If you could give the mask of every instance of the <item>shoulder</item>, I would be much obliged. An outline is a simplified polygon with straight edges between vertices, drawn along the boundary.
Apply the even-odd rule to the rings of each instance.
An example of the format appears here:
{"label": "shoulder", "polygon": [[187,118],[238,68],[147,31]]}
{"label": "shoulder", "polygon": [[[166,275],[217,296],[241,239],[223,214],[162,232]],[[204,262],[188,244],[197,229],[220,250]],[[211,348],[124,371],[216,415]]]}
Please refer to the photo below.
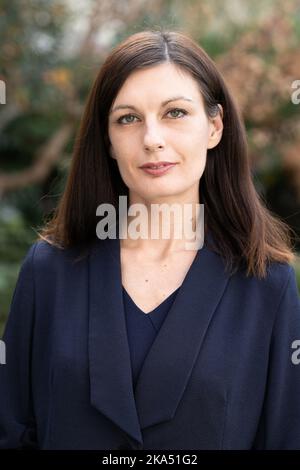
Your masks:
{"label": "shoulder", "polygon": [[294,267],[287,263],[273,262],[269,264],[267,270],[267,274],[263,281],[264,285],[271,291],[276,292],[283,292],[291,281],[296,279],[296,275]]}
{"label": "shoulder", "polygon": [[230,276],[228,287],[228,293],[236,297],[237,301],[244,305],[245,301],[255,312],[264,312],[264,317],[273,317],[283,303],[287,301],[287,291],[290,297],[294,302],[298,301],[299,296],[296,279],[296,275],[294,267],[288,263],[270,262],[267,267],[267,271],[265,277],[260,277],[251,275],[247,276],[245,269],[240,269]]}
{"label": "shoulder", "polygon": [[22,266],[25,266],[32,269],[38,268],[46,264],[52,263],[57,260],[61,260],[65,255],[65,251],[43,240],[37,240],[31,245],[26,253],[22,262]]}
{"label": "shoulder", "polygon": [[247,274],[247,266],[243,263],[237,263],[236,267],[228,265],[222,254],[214,249],[214,239],[211,233],[209,233],[208,240],[209,243],[207,247],[210,252],[214,254],[215,257],[222,266],[230,281],[228,286],[234,286],[235,289],[240,289],[244,294],[253,293],[263,297],[268,297],[270,301],[277,301],[278,299],[290,284],[296,285],[296,275],[294,267],[287,262],[271,261],[267,262],[265,277],[261,277],[252,274],[250,275]]}
{"label": "shoulder", "polygon": [[287,306],[296,306],[296,310],[298,311],[297,315],[300,315],[300,303],[299,292],[297,284],[296,272],[293,266],[287,263],[277,263],[279,262],[270,264],[269,271],[267,277],[266,275],[265,283],[268,289],[268,294],[276,299],[277,310],[282,309],[287,309]]}
{"label": "shoulder", "polygon": [[239,269],[230,277],[232,280],[236,280],[236,282],[244,284],[249,287],[255,288],[264,291],[268,292],[270,294],[277,294],[281,291],[285,289],[291,278],[295,277],[295,269],[291,264],[271,261],[267,266],[266,270],[266,274],[264,277],[260,277],[246,274],[246,269]]}
{"label": "shoulder", "polygon": [[78,248],[60,248],[44,240],[36,240],[28,249],[21,263],[21,272],[25,272],[29,273],[34,277],[47,273],[56,272],[61,268],[71,266],[75,264],[86,258],[81,257],[82,253]]}
{"label": "shoulder", "polygon": [[293,266],[287,263],[272,262],[268,265],[266,277],[262,278],[253,278],[252,280],[254,297],[260,305],[264,305],[264,309],[270,314],[271,312],[275,313],[282,309],[286,311],[290,310],[291,305],[297,305],[297,309],[299,310],[299,295],[295,270]]}

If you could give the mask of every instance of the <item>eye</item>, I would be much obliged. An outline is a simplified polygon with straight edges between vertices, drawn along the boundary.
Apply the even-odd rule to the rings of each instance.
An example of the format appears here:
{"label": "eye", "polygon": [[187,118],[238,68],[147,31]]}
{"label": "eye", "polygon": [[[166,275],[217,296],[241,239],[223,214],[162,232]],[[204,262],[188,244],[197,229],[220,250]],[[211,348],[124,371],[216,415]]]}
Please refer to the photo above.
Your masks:
{"label": "eye", "polygon": [[[172,113],[182,113],[183,115],[187,115],[187,111],[186,111],[183,109],[178,108],[174,108],[170,110],[167,113],[167,114]],[[178,116],[176,117],[175,115],[175,119],[179,117],[179,118],[184,116]]]}
{"label": "eye", "polygon": [[118,117],[117,123],[120,124],[129,124],[133,122],[133,120],[123,122],[125,121],[122,120],[129,117],[133,118],[137,117],[132,114],[127,114],[125,115],[124,115],[119,118]]}
{"label": "eye", "polygon": [[[123,125],[121,124],[125,124],[125,125],[133,123],[134,121],[133,119],[137,117],[132,114],[126,114],[117,119],[117,123]],[[183,117],[183,116],[188,114],[188,112],[186,110],[178,108],[172,108],[165,114],[174,113],[180,113],[183,115],[179,116],[174,116],[173,114],[173,118],[176,119]],[[128,118],[131,118],[129,121]],[[125,122],[124,120],[125,118]]]}

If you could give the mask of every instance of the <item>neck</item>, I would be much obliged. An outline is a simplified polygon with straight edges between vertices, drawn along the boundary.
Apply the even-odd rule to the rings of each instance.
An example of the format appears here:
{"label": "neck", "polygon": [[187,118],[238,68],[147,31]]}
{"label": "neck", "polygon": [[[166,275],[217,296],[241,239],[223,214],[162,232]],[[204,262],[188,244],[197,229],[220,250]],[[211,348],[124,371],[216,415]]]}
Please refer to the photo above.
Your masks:
{"label": "neck", "polygon": [[127,217],[122,221],[120,233],[121,243],[121,248],[126,249],[134,249],[143,253],[155,254],[163,257],[173,253],[181,252],[187,250],[192,250],[199,249],[203,234],[203,209],[200,205],[199,199],[195,201],[178,202],[178,197],[176,201],[172,201],[139,201],[143,209],[137,208],[137,215],[130,215],[130,208],[138,201],[130,202]]}

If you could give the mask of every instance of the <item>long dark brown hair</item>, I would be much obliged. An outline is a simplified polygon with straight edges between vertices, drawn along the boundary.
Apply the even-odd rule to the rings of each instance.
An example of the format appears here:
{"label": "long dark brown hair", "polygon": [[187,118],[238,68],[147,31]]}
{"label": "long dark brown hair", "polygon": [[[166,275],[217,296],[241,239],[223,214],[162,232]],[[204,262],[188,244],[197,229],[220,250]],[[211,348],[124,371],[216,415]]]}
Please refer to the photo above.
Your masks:
{"label": "long dark brown hair", "polygon": [[165,31],[160,29],[143,31],[132,35],[116,46],[110,53],[101,67],[89,95],[75,142],[71,164],[65,189],[50,221],[45,224],[38,237],[61,248],[71,247],[77,245],[87,247],[96,237],[96,226],[100,219],[96,217],[96,208],[103,203],[113,204],[118,215],[119,195],[129,195],[128,190],[120,175],[116,161],[109,156],[108,115],[112,104],[122,85],[131,73],[137,70],[168,62],[174,64],[190,74],[197,82],[203,97],[207,116],[211,117],[216,115],[218,102],[223,108],[223,121],[224,127],[221,141],[216,147],[208,150],[206,166],[199,185],[199,197],[205,208],[205,233],[210,232],[213,237],[213,249],[223,257],[228,268],[233,272],[242,265],[247,269],[247,275],[265,276],[268,263],[273,261],[290,263],[294,258],[291,242],[291,232],[288,226],[269,211],[257,192],[253,183],[247,148],[246,135],[243,121],[220,73],[214,63],[203,49],[189,37],[178,31]]}

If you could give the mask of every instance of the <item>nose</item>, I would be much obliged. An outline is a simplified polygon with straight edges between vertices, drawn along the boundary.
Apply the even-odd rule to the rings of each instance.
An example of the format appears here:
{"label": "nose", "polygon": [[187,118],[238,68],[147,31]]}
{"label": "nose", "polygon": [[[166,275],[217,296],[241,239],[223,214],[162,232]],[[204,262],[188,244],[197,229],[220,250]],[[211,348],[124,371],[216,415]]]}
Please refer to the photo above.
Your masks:
{"label": "nose", "polygon": [[163,150],[165,146],[165,142],[160,132],[159,134],[157,127],[153,125],[149,126],[151,127],[148,126],[144,137],[144,148],[147,152],[152,151]]}
{"label": "nose", "polygon": [[144,146],[145,150],[149,152],[150,151],[163,150],[164,146],[161,144],[154,144],[152,145],[146,145]]}

